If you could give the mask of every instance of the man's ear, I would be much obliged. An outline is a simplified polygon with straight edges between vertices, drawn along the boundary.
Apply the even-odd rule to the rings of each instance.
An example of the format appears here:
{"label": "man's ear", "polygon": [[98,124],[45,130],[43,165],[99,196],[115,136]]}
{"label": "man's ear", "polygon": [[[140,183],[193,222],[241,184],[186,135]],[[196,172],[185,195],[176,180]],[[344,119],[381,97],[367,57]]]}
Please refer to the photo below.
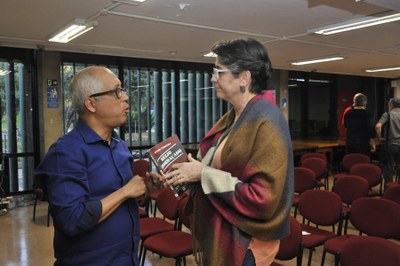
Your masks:
{"label": "man's ear", "polygon": [[92,98],[89,98],[85,100],[84,103],[85,106],[88,111],[92,113],[96,112],[96,101],[91,99]]}

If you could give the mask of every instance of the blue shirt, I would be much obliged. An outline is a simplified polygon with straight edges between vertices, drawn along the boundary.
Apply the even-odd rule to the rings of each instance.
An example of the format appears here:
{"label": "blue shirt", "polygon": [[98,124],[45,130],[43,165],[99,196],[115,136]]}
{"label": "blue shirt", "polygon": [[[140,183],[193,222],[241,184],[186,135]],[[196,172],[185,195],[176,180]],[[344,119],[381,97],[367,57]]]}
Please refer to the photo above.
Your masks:
{"label": "blue shirt", "polygon": [[102,207],[100,200],[120,188],[132,178],[132,157],[125,142],[124,143],[114,131],[111,143],[105,141],[83,122],[79,120],[75,129],[62,137],[52,145],[44,159],[35,171],[35,179],[41,179],[47,189],[50,211],[54,221],[54,246],[56,261],[54,265],[138,265],[137,250],[139,239],[139,224],[138,205],[135,199],[127,200],[106,219],[99,223]]}

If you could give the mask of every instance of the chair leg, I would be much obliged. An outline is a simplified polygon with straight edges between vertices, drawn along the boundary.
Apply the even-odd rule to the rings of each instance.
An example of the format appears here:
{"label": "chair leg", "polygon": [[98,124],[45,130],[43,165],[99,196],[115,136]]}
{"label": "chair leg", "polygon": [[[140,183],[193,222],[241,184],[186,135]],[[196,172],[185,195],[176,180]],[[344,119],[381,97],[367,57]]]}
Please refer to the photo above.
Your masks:
{"label": "chair leg", "polygon": [[153,217],[156,217],[157,207],[157,202],[156,200],[154,204]]}
{"label": "chair leg", "polygon": [[324,248],[322,255],[321,262],[321,266],[324,266],[326,254],[326,250]]}
{"label": "chair leg", "polygon": [[339,266],[340,258],[340,253],[336,253],[338,254],[334,254],[334,264],[335,266]]}
{"label": "chair leg", "polygon": [[148,249],[144,248],[142,260],[141,266],[144,266],[144,264],[146,257],[147,250]]}
{"label": "chair leg", "polygon": [[37,201],[38,199],[36,194],[35,199],[33,207],[33,222],[35,222],[36,217],[36,213]]}
{"label": "chair leg", "polygon": [[344,231],[343,235],[347,235],[347,231],[349,218],[347,215],[345,218],[345,222],[343,231]]}
{"label": "chair leg", "polygon": [[139,251],[139,264],[143,256],[143,251],[144,247],[143,246],[143,241],[145,240],[142,239],[140,244]]}
{"label": "chair leg", "polygon": [[314,248],[310,248],[309,251],[309,253],[308,264],[306,265],[311,266],[312,257]]}
{"label": "chair leg", "polygon": [[50,223],[50,211],[48,206],[47,213],[47,227],[49,227]]}

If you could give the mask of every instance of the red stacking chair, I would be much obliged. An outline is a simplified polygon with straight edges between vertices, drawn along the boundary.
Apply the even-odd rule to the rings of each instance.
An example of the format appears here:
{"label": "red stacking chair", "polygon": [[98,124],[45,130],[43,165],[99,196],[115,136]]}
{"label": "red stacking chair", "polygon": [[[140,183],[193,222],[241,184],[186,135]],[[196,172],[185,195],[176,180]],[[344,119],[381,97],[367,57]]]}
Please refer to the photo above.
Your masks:
{"label": "red stacking chair", "polygon": [[340,258],[340,265],[343,266],[367,265],[370,266],[396,266],[400,265],[400,245],[393,242],[389,240],[377,237],[369,236],[357,236],[348,240],[346,244],[343,247],[342,252]]}
{"label": "red stacking chair", "polygon": [[390,187],[386,189],[383,195],[383,198],[394,201],[395,202],[399,204],[400,204],[400,184],[399,184],[395,186],[390,186]]}
{"label": "red stacking chair", "polygon": [[[164,187],[160,192],[158,198],[158,208],[160,212],[164,217],[163,218],[157,217],[140,218],[140,237],[142,241],[140,247],[139,259],[142,259],[143,251],[143,242],[149,237],[156,234],[168,231],[176,230],[178,226],[178,220],[177,222],[178,214],[178,205],[179,201],[170,187]],[[143,256],[143,260],[145,259]]]}
{"label": "red stacking chair", "polygon": [[[397,204],[389,200],[378,198],[363,197],[354,201],[350,209],[350,221],[355,228],[362,234],[368,234],[366,235],[390,239],[400,239],[400,205]],[[350,239],[356,235],[344,235],[325,241],[321,265],[325,264],[324,263],[326,252],[328,252],[335,255],[335,265],[338,265],[343,248],[349,239]]]}
{"label": "red stacking chair", "polygon": [[144,252],[143,256],[142,265],[144,265],[147,250],[160,255],[162,257],[175,258],[176,262],[175,265],[181,265],[182,259],[185,266],[186,264],[185,257],[193,253],[193,243],[191,234],[182,230],[182,225],[186,225],[186,228],[190,228],[191,221],[189,216],[185,215],[184,210],[183,210],[189,197],[184,195],[179,201],[179,225],[177,230],[169,231],[153,235],[144,240],[143,247],[144,245]]}
{"label": "red stacking chair", "polygon": [[[301,194],[298,208],[300,213],[303,217],[302,229],[304,233],[303,236],[304,248],[308,249],[309,251],[308,265],[311,265],[313,249],[324,244],[324,242],[341,234],[342,216],[342,200],[336,193],[325,190],[308,190]],[[321,228],[318,226],[332,226],[332,231]],[[338,225],[337,231],[335,234],[335,225]],[[304,221],[308,221],[307,225]]]}
{"label": "red stacking chair", "polygon": [[318,158],[322,159],[326,161],[328,161],[327,158],[326,154],[322,153],[314,152],[309,152],[302,154],[300,158],[300,163],[306,159],[311,158]]}
{"label": "red stacking chair", "polygon": [[359,198],[368,196],[369,190],[369,184],[367,180],[362,177],[353,175],[345,175],[336,181],[332,189],[332,191],[339,195],[341,197],[343,204],[342,208],[343,216],[345,222],[343,228],[344,234],[347,234],[348,220],[350,216],[350,206],[355,200]]}
{"label": "red stacking chair", "polygon": [[[303,249],[302,231],[301,224],[292,216],[290,216],[290,234],[284,238],[280,240],[279,250],[275,258],[275,259],[280,260],[285,260],[283,261],[290,260],[296,258],[297,266],[301,266],[302,263]],[[270,265],[274,266],[278,266],[282,265],[275,261]]]}
{"label": "red stacking chair", "polygon": [[[368,181],[370,189],[368,196],[380,196],[382,193],[382,171],[380,167],[374,164],[368,163],[359,163],[351,167],[350,172],[351,175],[355,175],[360,176],[364,178]],[[379,191],[377,191],[373,188],[378,185],[380,185]]]}
{"label": "red stacking chair", "polygon": [[350,154],[346,154],[342,159],[340,165],[340,173],[336,174],[334,177],[334,182],[338,179],[342,177],[343,174],[347,174],[351,172],[350,171],[351,167],[359,163],[371,163],[371,161],[370,157],[364,154],[358,153],[352,153]]}
{"label": "red stacking chair", "polygon": [[297,215],[298,203],[300,195],[305,191],[306,191],[310,189],[314,189],[316,186],[317,182],[315,173],[311,169],[303,167],[295,167],[294,170],[294,183],[295,181],[294,190],[294,194],[292,206],[294,207],[294,217],[298,216]]}
{"label": "red stacking chair", "polygon": [[341,165],[341,172],[348,173],[349,173],[352,166],[359,163],[371,163],[371,160],[369,156],[364,154],[358,153],[350,153],[352,154],[347,154],[342,158]]}
{"label": "red stacking chair", "polygon": [[327,191],[328,189],[328,176],[327,161],[323,159],[319,158],[308,158],[303,161],[302,161],[300,166],[303,167],[308,168],[314,171],[316,175],[317,185],[317,187],[322,187],[323,185]]}

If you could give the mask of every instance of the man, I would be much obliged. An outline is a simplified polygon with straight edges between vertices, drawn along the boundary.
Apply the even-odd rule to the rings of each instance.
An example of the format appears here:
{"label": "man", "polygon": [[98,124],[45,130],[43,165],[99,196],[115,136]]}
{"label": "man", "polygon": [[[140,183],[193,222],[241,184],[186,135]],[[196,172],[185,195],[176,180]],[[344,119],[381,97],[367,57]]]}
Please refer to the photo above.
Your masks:
{"label": "man", "polygon": [[54,265],[138,265],[137,250],[139,238],[139,224],[138,206],[136,198],[142,196],[146,191],[146,186],[141,176],[132,176],[132,164],[133,160],[125,142],[120,139],[113,129],[126,123],[129,112],[128,96],[121,87],[121,82],[109,69],[101,67],[89,67],[79,72],[72,80],[72,105],[79,115],[79,119],[75,128],[52,145],[41,164],[36,168],[35,177],[43,182],[47,191],[50,211],[54,221],[54,249],[56,261]]}
{"label": "man", "polygon": [[346,114],[348,111],[353,109],[355,104],[356,98],[361,95],[364,95],[361,93],[356,93],[353,97],[353,103],[352,105],[347,107],[344,111],[342,115],[342,124],[344,127],[344,118]]}
{"label": "man", "polygon": [[400,173],[399,167],[400,165],[400,98],[395,97],[390,99],[388,105],[389,111],[382,114],[381,118],[380,118],[375,127],[378,143],[379,144],[382,139],[382,127],[389,121],[386,128],[389,130],[387,135],[388,139],[386,139],[387,143],[388,159],[381,162],[383,166],[384,177],[385,185],[385,189],[387,184],[393,181],[393,171],[395,163],[396,165],[396,173],[398,177]]}
{"label": "man", "polygon": [[346,129],[346,154],[353,153],[362,153],[370,156],[370,151],[374,152],[376,147],[374,139],[375,135],[372,120],[372,116],[370,112],[366,109],[367,103],[367,96],[360,94],[355,97],[354,102],[354,107],[346,112],[344,116],[344,125]]}

